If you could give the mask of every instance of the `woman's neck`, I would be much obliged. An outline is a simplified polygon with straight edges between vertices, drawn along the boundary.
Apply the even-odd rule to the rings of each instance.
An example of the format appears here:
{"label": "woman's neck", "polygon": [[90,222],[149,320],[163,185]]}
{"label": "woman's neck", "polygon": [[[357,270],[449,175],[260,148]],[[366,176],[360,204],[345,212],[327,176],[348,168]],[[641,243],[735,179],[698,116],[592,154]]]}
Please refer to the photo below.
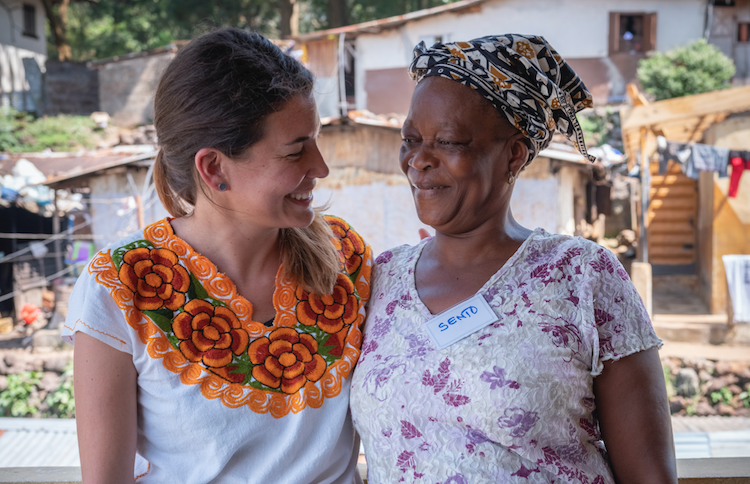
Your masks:
{"label": "woman's neck", "polygon": [[445,233],[438,231],[431,244],[425,248],[427,255],[441,265],[456,267],[469,267],[478,264],[486,264],[498,260],[507,260],[532,232],[519,224],[510,213],[502,221],[494,223],[486,223],[468,232],[457,234]]}
{"label": "woman's neck", "polygon": [[219,208],[207,200],[199,199],[191,215],[172,220],[172,225],[177,235],[188,243],[192,248],[215,264],[219,270],[238,283],[248,274],[260,274],[277,270],[280,262],[280,254],[278,246],[279,228],[259,227],[245,222],[231,213]]}

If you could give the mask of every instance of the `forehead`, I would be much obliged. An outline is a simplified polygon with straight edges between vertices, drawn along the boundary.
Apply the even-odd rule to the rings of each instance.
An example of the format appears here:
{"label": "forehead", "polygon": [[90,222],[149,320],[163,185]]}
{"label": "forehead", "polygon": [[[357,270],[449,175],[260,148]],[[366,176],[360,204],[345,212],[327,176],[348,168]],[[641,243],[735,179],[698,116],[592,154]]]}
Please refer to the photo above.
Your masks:
{"label": "forehead", "polygon": [[499,116],[493,105],[474,90],[457,82],[434,76],[425,79],[420,82],[414,92],[409,113],[405,125],[427,122],[433,125],[467,126],[492,124],[495,129]]}
{"label": "forehead", "polygon": [[268,135],[277,137],[294,139],[300,136],[310,136],[311,132],[316,133],[319,128],[319,119],[316,104],[312,95],[296,95],[291,98],[277,111],[270,114],[266,119],[265,127]]}

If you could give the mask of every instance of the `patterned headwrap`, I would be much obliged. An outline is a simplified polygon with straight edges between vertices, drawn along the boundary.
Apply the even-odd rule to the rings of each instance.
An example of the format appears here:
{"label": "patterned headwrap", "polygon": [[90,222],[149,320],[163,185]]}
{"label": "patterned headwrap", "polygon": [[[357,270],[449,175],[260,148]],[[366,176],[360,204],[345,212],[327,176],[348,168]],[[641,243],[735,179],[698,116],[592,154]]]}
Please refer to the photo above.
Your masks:
{"label": "patterned headwrap", "polygon": [[491,102],[496,109],[504,114],[511,124],[530,140],[532,146],[529,155],[529,162],[542,150],[549,146],[554,130],[564,133],[585,157],[593,162],[597,159],[587,153],[582,132],[576,117],[576,112],[593,105],[592,96],[578,76],[544,38],[537,36],[513,34],[478,38],[464,42],[436,43],[428,49],[422,41],[415,47],[414,58],[409,67],[409,75],[418,82],[428,76],[439,76],[459,82],[475,90]]}

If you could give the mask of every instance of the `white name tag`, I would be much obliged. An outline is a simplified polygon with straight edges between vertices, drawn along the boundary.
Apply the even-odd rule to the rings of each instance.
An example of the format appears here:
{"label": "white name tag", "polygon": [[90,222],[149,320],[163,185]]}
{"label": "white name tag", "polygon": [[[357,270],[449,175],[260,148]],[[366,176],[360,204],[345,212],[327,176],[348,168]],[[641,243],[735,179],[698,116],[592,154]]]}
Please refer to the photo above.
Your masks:
{"label": "white name tag", "polygon": [[486,301],[482,295],[476,295],[444,311],[425,323],[425,328],[438,349],[443,349],[486,326],[497,321],[498,317]]}

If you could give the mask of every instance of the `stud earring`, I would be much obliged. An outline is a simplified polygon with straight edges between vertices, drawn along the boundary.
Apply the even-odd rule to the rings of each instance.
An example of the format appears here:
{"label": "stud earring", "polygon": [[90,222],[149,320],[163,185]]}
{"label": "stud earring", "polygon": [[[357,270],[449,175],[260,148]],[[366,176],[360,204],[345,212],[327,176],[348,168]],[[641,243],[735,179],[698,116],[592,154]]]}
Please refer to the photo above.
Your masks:
{"label": "stud earring", "polygon": [[509,174],[509,176],[507,182],[509,185],[513,185],[516,179],[512,172],[512,170]]}
{"label": "stud earring", "polygon": [[225,183],[220,183],[218,187],[220,191],[226,191],[227,187]]}

